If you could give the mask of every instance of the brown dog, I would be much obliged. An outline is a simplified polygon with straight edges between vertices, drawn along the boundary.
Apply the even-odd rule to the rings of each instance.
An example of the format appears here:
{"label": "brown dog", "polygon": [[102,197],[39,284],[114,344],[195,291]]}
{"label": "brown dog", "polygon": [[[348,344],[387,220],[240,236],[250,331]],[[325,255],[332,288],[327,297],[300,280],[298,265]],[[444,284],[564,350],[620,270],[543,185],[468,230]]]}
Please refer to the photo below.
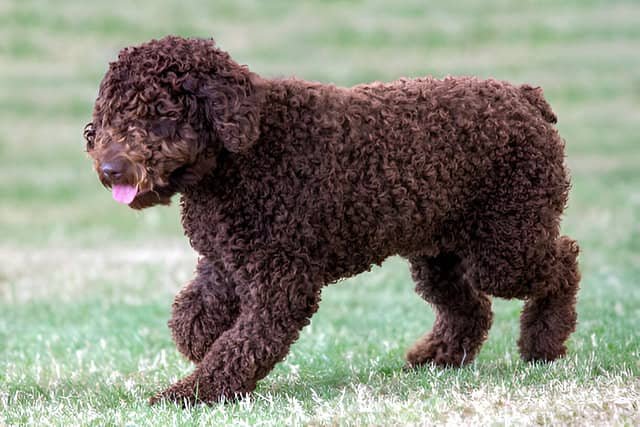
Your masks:
{"label": "brown dog", "polygon": [[492,321],[490,296],[527,299],[521,318],[520,353],[525,360],[552,360],[565,354],[565,341],[576,326],[575,303],[579,280],[576,242],[559,235],[560,218],[567,201],[569,182],[564,163],[564,144],[553,125],[557,119],[537,88],[475,78],[410,79],[345,88],[293,79],[268,80],[251,73],[208,40],[168,37],[123,50],[102,81],[91,124],[84,129],[88,150],[103,185],[112,188],[114,198],[136,209],[169,203],[172,194],[181,193],[182,221],[193,248],[201,255],[195,278],[177,295],[170,324],[178,349],[198,366],[193,373],[153,398],[189,403],[233,398],[251,391],[286,353],[317,307],[322,286],[359,273],[395,254],[409,259],[417,292],[435,307],[437,316],[433,329],[408,350],[408,366],[430,363],[455,367],[472,361],[486,337]]}

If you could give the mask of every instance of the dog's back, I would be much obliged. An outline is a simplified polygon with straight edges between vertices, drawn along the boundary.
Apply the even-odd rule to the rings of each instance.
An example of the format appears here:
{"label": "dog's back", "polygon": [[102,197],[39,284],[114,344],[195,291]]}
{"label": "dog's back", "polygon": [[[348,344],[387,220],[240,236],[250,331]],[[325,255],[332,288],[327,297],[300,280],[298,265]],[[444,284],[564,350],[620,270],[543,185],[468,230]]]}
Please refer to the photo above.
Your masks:
{"label": "dog's back", "polygon": [[[272,83],[272,95],[266,99],[259,140],[249,153],[228,158],[224,176],[212,180],[212,189],[199,187],[197,191],[211,191],[208,197],[219,198],[240,211],[236,216],[246,218],[246,225],[262,232],[251,234],[253,240],[267,239],[274,243],[274,236],[289,236],[285,228],[299,227],[296,239],[323,264],[331,280],[361,272],[391,255],[434,254],[463,247],[478,227],[478,219],[495,208],[496,195],[500,195],[500,203],[523,203],[528,198],[546,198],[560,211],[566,200],[566,177],[563,166],[563,143],[540,110],[520,88],[504,82],[471,78],[422,78],[361,85],[348,89],[297,80],[277,80]],[[534,185],[558,189],[540,196],[538,189],[513,188],[512,179],[518,171],[523,175],[521,185]]]}

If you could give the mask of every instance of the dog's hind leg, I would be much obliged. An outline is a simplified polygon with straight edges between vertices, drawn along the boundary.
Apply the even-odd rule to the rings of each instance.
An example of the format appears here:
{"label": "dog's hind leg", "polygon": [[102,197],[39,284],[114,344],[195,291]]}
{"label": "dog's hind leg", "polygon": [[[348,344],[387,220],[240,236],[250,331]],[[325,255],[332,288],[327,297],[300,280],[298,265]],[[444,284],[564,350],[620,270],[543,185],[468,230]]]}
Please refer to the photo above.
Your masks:
{"label": "dog's hind leg", "polygon": [[538,267],[539,272],[531,288],[538,291],[527,298],[521,316],[521,333],[518,344],[522,358],[528,361],[551,361],[566,354],[565,341],[575,329],[577,319],[576,306],[576,295],[579,288],[580,275],[576,260],[579,250],[577,243],[565,235],[556,240],[544,261],[544,265]]}
{"label": "dog's hind leg", "polygon": [[212,344],[222,333],[232,327],[239,313],[239,300],[235,292],[235,286],[223,272],[221,267],[203,258],[198,262],[198,265],[195,278],[184,287],[177,295],[172,306],[172,316],[168,323],[174,340],[179,351],[194,363],[200,362]]}
{"label": "dog's hind leg", "polygon": [[451,254],[442,254],[435,257],[418,256],[409,259],[417,293],[434,306],[436,313],[436,319],[431,331],[418,340],[406,354],[408,366],[413,367],[428,363],[444,366],[460,366],[470,362],[475,358],[482,344],[486,340],[492,321],[491,301],[487,295],[473,288],[465,279],[463,264],[458,256]]}
{"label": "dog's hind leg", "polygon": [[[564,343],[576,326],[576,315],[575,306],[580,277],[577,265],[578,246],[574,241],[566,237],[557,237],[557,225],[532,231],[530,227],[513,222],[495,223],[495,230],[506,230],[510,232],[502,236],[497,232],[477,246],[467,254],[467,275],[475,288],[487,294],[504,298],[517,298],[526,300],[521,317],[521,334],[518,344],[522,358],[529,361],[536,360],[550,361],[564,355],[566,351]],[[538,224],[541,222],[532,220],[530,224]]]}

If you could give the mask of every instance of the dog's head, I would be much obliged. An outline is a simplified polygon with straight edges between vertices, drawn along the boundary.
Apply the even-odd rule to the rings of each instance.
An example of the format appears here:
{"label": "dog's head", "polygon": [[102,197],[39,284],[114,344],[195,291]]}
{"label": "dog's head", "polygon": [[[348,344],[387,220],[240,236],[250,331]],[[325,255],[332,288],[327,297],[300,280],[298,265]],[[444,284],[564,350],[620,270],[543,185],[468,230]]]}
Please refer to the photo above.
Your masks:
{"label": "dog's head", "polygon": [[117,61],[111,63],[100,87],[93,114],[93,119],[84,129],[87,151],[93,160],[96,171],[102,184],[111,189],[116,200],[137,209],[159,204],[168,204],[172,195],[200,181],[202,177],[214,169],[223,150],[238,152],[246,150],[259,138],[259,99],[257,87],[258,77],[232,60],[228,54],[216,48],[212,40],[190,39],[170,36],[120,51]]}

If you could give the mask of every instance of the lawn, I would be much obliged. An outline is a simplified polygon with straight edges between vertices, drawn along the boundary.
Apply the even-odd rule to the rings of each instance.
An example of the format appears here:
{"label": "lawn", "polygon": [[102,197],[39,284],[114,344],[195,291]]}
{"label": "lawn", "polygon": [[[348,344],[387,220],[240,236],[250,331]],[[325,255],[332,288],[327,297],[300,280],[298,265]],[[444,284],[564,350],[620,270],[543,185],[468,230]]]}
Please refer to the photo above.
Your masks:
{"label": "lawn", "polygon": [[[0,425],[206,425],[535,424],[640,424],[640,66],[640,5],[637,1],[557,0],[428,2],[420,1],[233,1],[181,0],[91,2],[83,0],[3,0],[0,4],[0,420]],[[370,272],[325,288],[321,307],[286,359],[261,383],[253,397],[237,403],[183,410],[171,405],[148,407],[146,397],[192,370],[172,344],[166,322],[174,293],[190,278],[197,258],[182,235],[177,204],[138,213],[116,204],[99,183],[83,150],[82,128],[89,119],[101,76],[119,48],[171,33],[192,36],[212,36],[239,61],[264,76],[293,76],[343,85],[408,76],[476,75],[541,85],[559,117],[559,129],[567,143],[567,162],[573,175],[573,188],[562,231],[581,243],[582,290],[579,296],[579,326],[569,341],[569,357],[549,365],[529,365],[520,361],[516,346],[520,301],[494,300],[495,318],[490,337],[473,365],[457,370],[422,369],[415,372],[402,372],[404,350],[432,325],[433,311],[414,292],[405,261],[396,257]]]}

